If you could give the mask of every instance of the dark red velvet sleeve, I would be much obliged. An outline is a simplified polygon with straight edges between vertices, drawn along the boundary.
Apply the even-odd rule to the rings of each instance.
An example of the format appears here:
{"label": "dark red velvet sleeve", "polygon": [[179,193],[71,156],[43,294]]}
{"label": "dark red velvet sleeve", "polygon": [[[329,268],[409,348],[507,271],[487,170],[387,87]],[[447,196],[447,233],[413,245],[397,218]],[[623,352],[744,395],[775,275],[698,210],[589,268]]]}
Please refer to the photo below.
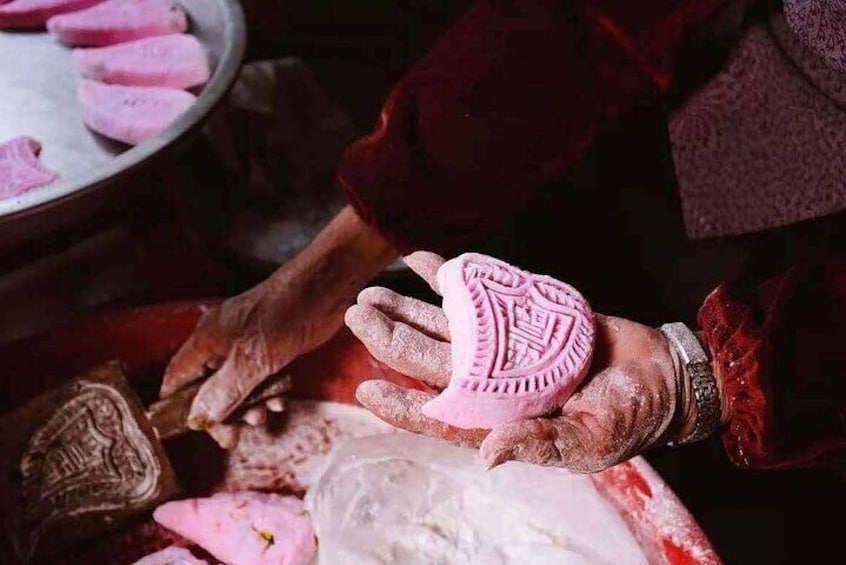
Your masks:
{"label": "dark red velvet sleeve", "polygon": [[757,286],[745,285],[750,290],[740,290],[739,285],[723,284],[707,298],[699,313],[699,321],[709,343],[730,404],[730,419],[723,433],[724,446],[733,463],[743,467],[766,469],[810,467],[836,463],[846,460],[846,263],[798,266]]}
{"label": "dark red velvet sleeve", "polygon": [[358,213],[404,251],[427,249],[449,254],[493,229],[548,181],[562,174],[591,142],[598,125],[626,110],[635,101],[664,91],[672,78],[676,53],[689,28],[710,16],[724,0],[652,0],[643,3],[626,0],[486,0],[477,2],[399,82],[388,97],[374,131],[348,148],[339,167],[338,179]]}

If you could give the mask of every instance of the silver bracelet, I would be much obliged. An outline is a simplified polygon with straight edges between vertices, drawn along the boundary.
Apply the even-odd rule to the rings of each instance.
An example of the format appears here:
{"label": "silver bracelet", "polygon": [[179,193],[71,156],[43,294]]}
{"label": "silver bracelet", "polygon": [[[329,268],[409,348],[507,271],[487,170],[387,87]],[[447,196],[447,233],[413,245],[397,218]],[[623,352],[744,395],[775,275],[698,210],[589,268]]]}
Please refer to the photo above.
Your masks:
{"label": "silver bracelet", "polygon": [[693,394],[695,414],[695,426],[693,432],[686,437],[667,445],[692,443],[703,439],[711,434],[719,427],[721,415],[721,406],[718,387],[709,356],[696,336],[684,323],[671,323],[660,326],[660,330],[668,339],[679,355],[684,373],[689,376],[689,383],[693,390]]}

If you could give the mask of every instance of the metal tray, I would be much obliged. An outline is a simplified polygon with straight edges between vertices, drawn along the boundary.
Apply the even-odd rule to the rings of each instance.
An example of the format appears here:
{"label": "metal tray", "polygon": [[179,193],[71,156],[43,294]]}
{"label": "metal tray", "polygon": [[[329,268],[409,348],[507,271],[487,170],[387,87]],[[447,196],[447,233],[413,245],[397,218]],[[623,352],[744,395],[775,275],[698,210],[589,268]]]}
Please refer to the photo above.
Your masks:
{"label": "metal tray", "polygon": [[71,62],[71,49],[58,43],[46,32],[0,32],[0,141],[24,134],[33,136],[43,144],[41,157],[44,164],[61,175],[58,181],[15,198],[0,201],[0,241],[18,235],[7,225],[15,222],[36,225],[52,220],[31,217],[52,208],[64,207],[79,198],[113,183],[126,173],[140,166],[198,125],[221,99],[235,79],[244,55],[246,35],[243,13],[238,0],[178,0],[190,18],[190,32],[199,38],[209,53],[213,70],[211,80],[199,91],[197,102],[170,127],[157,137],[133,148],[114,143],[91,131],[83,124],[77,98],[77,87],[81,78]]}

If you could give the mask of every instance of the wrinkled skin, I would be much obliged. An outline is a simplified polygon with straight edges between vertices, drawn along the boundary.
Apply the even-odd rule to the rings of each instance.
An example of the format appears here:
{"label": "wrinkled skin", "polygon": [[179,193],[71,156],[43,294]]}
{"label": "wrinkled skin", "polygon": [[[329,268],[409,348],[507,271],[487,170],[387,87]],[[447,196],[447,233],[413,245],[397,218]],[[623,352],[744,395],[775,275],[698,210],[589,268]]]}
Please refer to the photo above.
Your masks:
{"label": "wrinkled skin", "polygon": [[[340,315],[336,310],[318,318],[309,313],[309,303],[301,298],[308,290],[295,287],[297,281],[285,281],[283,272],[279,279],[269,280],[221,304],[204,315],[194,333],[173,358],[166,372],[161,393],[165,397],[203,375],[206,369],[216,371],[202,387],[193,402],[189,422],[194,429],[206,429],[223,448],[232,447],[237,439],[237,429],[234,425],[222,423],[238,406],[245,397],[269,375],[279,371],[297,356],[318,346],[330,338],[340,325]],[[261,408],[252,408],[243,415],[243,421],[250,425],[262,425],[266,418],[266,411]],[[284,408],[284,402],[280,397],[267,401],[267,409],[278,411]]]}
{"label": "wrinkled skin", "polygon": [[[249,394],[270,375],[280,371],[295,358],[322,345],[342,326],[344,311],[360,289],[399,255],[391,245],[347,207],[327,226],[308,248],[259,285],[224,302],[206,313],[191,336],[172,359],[166,370],[160,394],[163,398],[212,372],[193,401],[188,422],[193,429],[206,429],[223,448],[232,448],[238,440],[238,427],[229,418]],[[263,425],[268,409],[277,412],[284,409],[284,399],[274,398],[267,401],[266,406],[245,410],[240,419],[250,425]]]}
{"label": "wrinkled skin", "polygon": [[[358,400],[380,418],[397,427],[461,444],[479,446],[482,460],[489,468],[511,459],[542,465],[562,466],[577,472],[593,472],[605,469],[656,446],[687,436],[694,427],[691,392],[675,353],[664,336],[658,330],[624,319],[597,315],[597,331],[594,355],[590,372],[584,383],[559,411],[547,417],[507,424],[492,430],[462,430],[424,417],[420,407],[436,394],[405,389],[385,381],[366,381],[357,390]],[[399,295],[387,289],[373,287],[359,293],[357,304],[347,309],[345,323],[376,358],[400,372],[419,379],[437,390],[446,388],[450,373],[450,348],[447,321],[442,309],[427,303]],[[429,253],[419,252],[406,257],[406,262],[438,292],[436,274],[444,259]]]}

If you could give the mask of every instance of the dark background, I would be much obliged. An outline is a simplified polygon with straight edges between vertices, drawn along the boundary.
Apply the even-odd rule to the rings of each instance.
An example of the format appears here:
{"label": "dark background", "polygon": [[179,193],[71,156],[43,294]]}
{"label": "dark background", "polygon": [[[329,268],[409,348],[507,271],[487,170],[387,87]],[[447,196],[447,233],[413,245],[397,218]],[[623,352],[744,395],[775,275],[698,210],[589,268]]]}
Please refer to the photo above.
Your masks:
{"label": "dark background", "polygon": [[[841,230],[802,224],[785,233],[694,243],[685,238],[666,136],[667,101],[640,106],[618,124],[604,128],[592,149],[565,178],[547,188],[492,240],[477,247],[532,270],[558,276],[584,291],[596,310],[654,325],[669,321],[695,322],[696,311],[703,298],[718,282],[763,263],[771,267],[827,248],[828,240],[842,237]],[[219,243],[229,221],[227,189],[219,185],[227,175],[202,136],[128,184],[123,199],[87,223],[13,250],[0,250],[0,275],[0,304],[6,321],[0,341],[41,329],[84,311],[182,298],[228,295],[249,287],[267,274],[269,267],[233,254]],[[726,563],[806,563],[842,561],[842,510],[846,501],[844,474],[837,470],[758,472],[739,470],[729,464],[716,439],[698,445],[650,453],[647,458],[667,480],[705,530]],[[302,58],[363,134],[372,126],[390,87],[469,3],[465,1],[286,1],[244,0],[250,34],[248,60],[294,56]],[[402,292],[433,299],[421,282],[401,274],[381,281]],[[688,58],[692,67],[707,73],[712,61]]]}

